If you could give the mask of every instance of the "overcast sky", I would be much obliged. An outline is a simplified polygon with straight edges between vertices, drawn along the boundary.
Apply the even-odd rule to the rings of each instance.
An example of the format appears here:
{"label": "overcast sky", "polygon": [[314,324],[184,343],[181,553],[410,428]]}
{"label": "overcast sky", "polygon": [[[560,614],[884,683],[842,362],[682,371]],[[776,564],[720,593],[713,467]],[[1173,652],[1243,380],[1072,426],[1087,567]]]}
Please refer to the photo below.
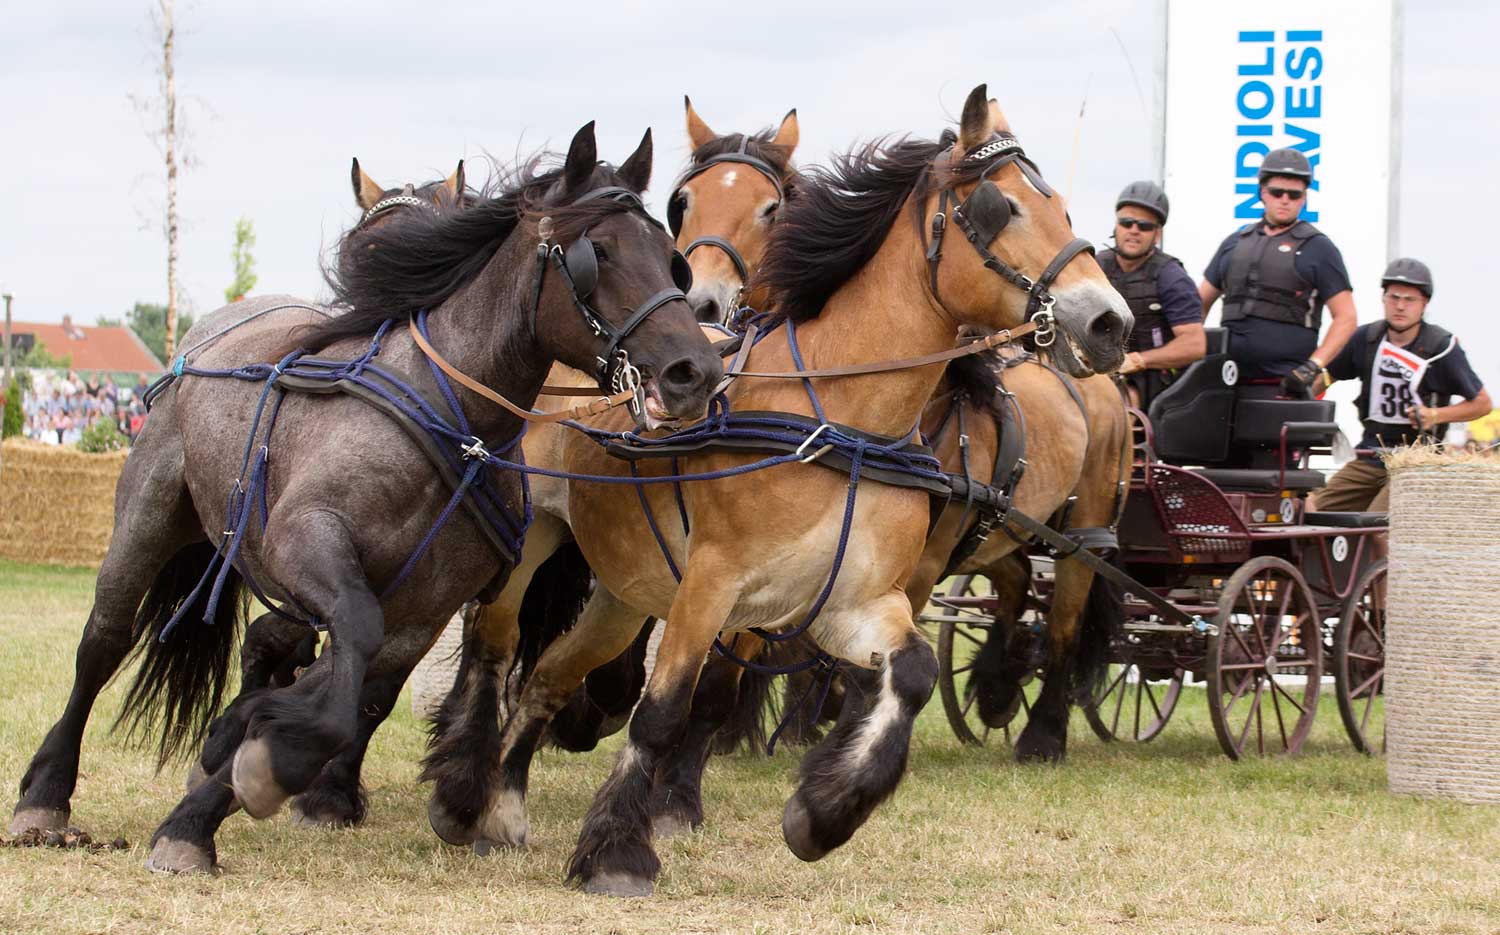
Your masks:
{"label": "overcast sky", "polygon": [[[459,157],[514,157],[546,146],[563,147],[581,123],[597,118],[601,157],[619,162],[649,125],[657,140],[654,203],[658,208],[687,155],[681,100],[688,93],[707,122],[719,132],[760,128],[796,106],[802,125],[801,163],[814,162],[872,136],[896,131],[933,136],[955,116],[972,85],[987,82],[1029,150],[1059,190],[1068,188],[1079,108],[1087,94],[1070,209],[1080,235],[1102,242],[1110,230],[1113,196],[1126,181],[1150,175],[1155,0],[1057,0],[1044,4],[780,2],[494,3],[276,0],[179,3],[178,79],[193,164],[181,175],[182,297],[199,313],[219,306],[230,278],[233,223],[242,214],[255,222],[258,290],[319,296],[321,253],[357,216],[347,180],[351,155],[387,186],[446,175]],[[147,0],[8,4],[0,63],[0,170],[6,201],[0,225],[0,278],[14,294],[18,320],[93,322],[165,296],[162,163],[130,96],[152,96],[154,59]],[[1492,48],[1500,17],[1493,3],[1425,0],[1405,6],[1400,250],[1429,260],[1438,282],[1430,316],[1458,332],[1491,389],[1500,389],[1500,331],[1487,277],[1496,266],[1488,233],[1500,202],[1494,167],[1500,132],[1491,110],[1500,69]],[[1361,321],[1379,315],[1375,283],[1355,283]]]}

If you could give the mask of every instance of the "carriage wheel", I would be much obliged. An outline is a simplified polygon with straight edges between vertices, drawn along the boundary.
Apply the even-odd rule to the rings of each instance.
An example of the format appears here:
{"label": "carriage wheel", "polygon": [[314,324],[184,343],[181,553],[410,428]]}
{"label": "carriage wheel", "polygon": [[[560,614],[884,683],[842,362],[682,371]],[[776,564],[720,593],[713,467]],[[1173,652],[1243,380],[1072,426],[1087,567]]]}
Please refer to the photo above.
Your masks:
{"label": "carriage wheel", "polygon": [[1294,754],[1301,748],[1313,725],[1322,669],[1321,616],[1306,581],[1294,566],[1279,558],[1262,555],[1240,566],[1224,585],[1216,617],[1217,633],[1208,641],[1208,701],[1215,732],[1226,754],[1233,759],[1276,753]]}
{"label": "carriage wheel", "polygon": [[1111,664],[1099,694],[1093,702],[1082,706],[1084,715],[1097,736],[1103,741],[1144,742],[1152,740],[1162,732],[1175,709],[1184,680],[1184,670],[1176,669],[1169,678],[1161,679],[1159,673],[1131,664]]}
{"label": "carriage wheel", "polygon": [[1371,729],[1372,715],[1383,692],[1387,562],[1383,558],[1365,570],[1346,602],[1333,637],[1335,691],[1341,718],[1355,748],[1366,754],[1374,752]]}
{"label": "carriage wheel", "polygon": [[957,738],[964,744],[986,745],[995,731],[1000,731],[1007,742],[1011,739],[1012,730],[1024,726],[1024,721],[1016,721],[1023,709],[1029,715],[1030,704],[1039,689],[1040,681],[1030,676],[1025,677],[1013,703],[1000,717],[1002,723],[987,725],[978,716],[975,683],[965,675],[971,672],[973,659],[988,638],[994,623],[992,611],[996,597],[992,583],[981,575],[970,574],[955,578],[945,597],[950,603],[941,603],[945,619],[939,625],[937,644],[939,668],[939,692],[948,721]]}

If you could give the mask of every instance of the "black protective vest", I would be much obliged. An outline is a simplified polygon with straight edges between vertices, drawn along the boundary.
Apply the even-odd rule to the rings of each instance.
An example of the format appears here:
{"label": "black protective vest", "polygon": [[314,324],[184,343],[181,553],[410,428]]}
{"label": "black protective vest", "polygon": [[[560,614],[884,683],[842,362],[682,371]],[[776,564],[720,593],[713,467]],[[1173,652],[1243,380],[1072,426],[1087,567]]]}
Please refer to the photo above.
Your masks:
{"label": "black protective vest", "polygon": [[1159,346],[1153,339],[1159,330],[1163,344],[1172,340],[1173,331],[1165,315],[1159,292],[1159,275],[1167,264],[1183,265],[1180,260],[1157,249],[1151,257],[1134,271],[1128,272],[1121,269],[1114,249],[1104,249],[1097,256],[1097,261],[1112,285],[1126,301],[1134,317],[1134,328],[1129,337],[1127,347],[1128,351],[1143,351]]}
{"label": "black protective vest", "polygon": [[1316,333],[1320,330],[1323,301],[1312,284],[1303,279],[1295,270],[1295,258],[1302,245],[1320,233],[1312,224],[1300,221],[1290,229],[1274,236],[1263,235],[1261,224],[1252,225],[1241,232],[1229,255],[1224,284],[1224,297],[1221,319],[1226,322],[1247,318],[1259,318],[1299,325]]}
{"label": "black protective vest", "polygon": [[[1408,444],[1418,441],[1434,442],[1443,438],[1448,428],[1448,424],[1440,424],[1417,437],[1416,429],[1369,420],[1371,399],[1369,378],[1380,344],[1386,333],[1386,324],[1383,319],[1361,326],[1349,340],[1358,350],[1358,371],[1361,388],[1356,404],[1367,439],[1373,437],[1382,441],[1381,447],[1391,447],[1404,439]],[[1416,337],[1404,350],[1424,359],[1431,359],[1448,348],[1452,334],[1439,326],[1423,321]],[[1437,393],[1429,392],[1418,400],[1422,405],[1433,408],[1446,404],[1447,399],[1439,399]]]}

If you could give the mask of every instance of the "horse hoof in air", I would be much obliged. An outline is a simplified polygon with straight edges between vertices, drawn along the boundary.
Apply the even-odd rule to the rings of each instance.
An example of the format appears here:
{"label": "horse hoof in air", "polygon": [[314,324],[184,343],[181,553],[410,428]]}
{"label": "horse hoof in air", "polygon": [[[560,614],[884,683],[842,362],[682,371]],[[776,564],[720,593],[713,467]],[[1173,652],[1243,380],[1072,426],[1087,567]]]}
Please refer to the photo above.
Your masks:
{"label": "horse hoof in air", "polygon": [[788,801],[784,810],[782,825],[784,839],[789,849],[800,859],[807,862],[815,862],[827,855],[828,850],[816,843],[813,833],[811,816],[800,795],[794,794]]}
{"label": "horse hoof in air", "polygon": [[264,738],[254,738],[241,744],[235,754],[231,771],[232,785],[237,799],[251,818],[264,819],[273,815],[289,797],[288,793],[279,786],[273,777],[270,745]]}

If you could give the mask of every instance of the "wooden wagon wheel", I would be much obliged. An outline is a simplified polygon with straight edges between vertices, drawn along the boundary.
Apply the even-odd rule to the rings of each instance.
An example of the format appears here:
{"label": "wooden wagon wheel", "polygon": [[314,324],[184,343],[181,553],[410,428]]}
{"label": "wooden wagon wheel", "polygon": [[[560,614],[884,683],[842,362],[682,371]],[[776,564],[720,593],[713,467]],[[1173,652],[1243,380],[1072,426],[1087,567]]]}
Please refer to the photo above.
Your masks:
{"label": "wooden wagon wheel", "polygon": [[1374,753],[1373,735],[1370,729],[1372,716],[1383,693],[1387,560],[1381,559],[1368,567],[1362,574],[1345,603],[1333,636],[1333,661],[1336,699],[1345,728],[1355,748],[1366,754]]}
{"label": "wooden wagon wheel", "polygon": [[1217,633],[1209,640],[1207,660],[1208,703],[1215,731],[1226,754],[1235,760],[1252,755],[1299,752],[1313,725],[1322,669],[1321,613],[1305,580],[1295,566],[1277,557],[1259,556],[1239,567],[1223,586],[1216,618]]}
{"label": "wooden wagon wheel", "polygon": [[937,647],[939,670],[938,688],[947,719],[957,738],[964,744],[985,745],[997,729],[1009,743],[1012,728],[1024,726],[1014,720],[1024,710],[1029,716],[1030,702],[1039,689],[1039,680],[1029,675],[1022,679],[1022,689],[1017,692],[1014,700],[993,724],[985,724],[978,715],[976,684],[964,676],[972,671],[973,658],[986,641],[995,625],[994,610],[998,602],[992,583],[982,575],[970,574],[954,578],[945,597],[938,600],[944,618],[939,624]]}
{"label": "wooden wagon wheel", "polygon": [[1181,692],[1185,674],[1182,669],[1175,669],[1167,679],[1160,678],[1162,673],[1131,663],[1110,664],[1099,694],[1093,701],[1082,706],[1085,717],[1097,736],[1105,742],[1148,742],[1160,734],[1174,711]]}

